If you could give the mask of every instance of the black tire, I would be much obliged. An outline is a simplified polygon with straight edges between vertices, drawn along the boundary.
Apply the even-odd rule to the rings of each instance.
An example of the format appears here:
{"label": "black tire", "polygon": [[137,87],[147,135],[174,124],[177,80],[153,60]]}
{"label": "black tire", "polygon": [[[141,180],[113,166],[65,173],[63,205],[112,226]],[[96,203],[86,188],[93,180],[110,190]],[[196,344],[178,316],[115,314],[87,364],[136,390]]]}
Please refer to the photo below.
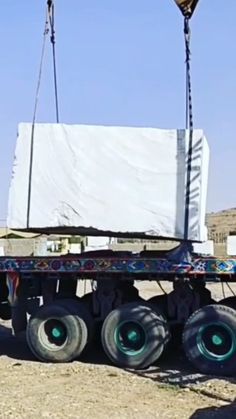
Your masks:
{"label": "black tire", "polygon": [[230,296],[232,297],[228,297],[223,299],[218,302],[219,305],[224,305],[228,307],[230,307],[236,310],[236,296]]}
{"label": "black tire", "polygon": [[74,299],[61,299],[57,300],[57,305],[59,305],[63,307],[71,314],[75,316],[78,322],[83,321],[86,325],[88,334],[87,343],[91,342],[93,340],[94,334],[94,320],[89,310],[89,308],[82,299],[76,298]]}
{"label": "black tire", "polygon": [[82,318],[79,322],[77,316],[68,312],[68,310],[61,305],[55,304],[42,306],[30,319],[26,331],[26,336],[29,347],[34,355],[41,361],[56,362],[67,362],[71,361],[81,354],[85,347],[88,339],[88,332],[86,324]]}
{"label": "black tire", "polygon": [[0,303],[0,318],[3,320],[10,320],[12,316],[11,312],[11,308],[10,304],[6,301]]}
{"label": "black tire", "polygon": [[93,310],[93,292],[88,292],[90,293],[85,294],[80,298],[81,302],[85,305],[90,312],[94,311]]}
{"label": "black tire", "polygon": [[158,312],[158,313],[160,312],[166,317],[168,317],[168,307],[167,294],[162,294],[153,297],[148,300],[147,302],[153,306]]}
{"label": "black tire", "polygon": [[119,284],[118,290],[121,291],[122,295],[122,304],[126,304],[134,302],[138,302],[145,301],[139,296],[139,292],[138,290],[134,285],[133,281],[120,281]]}
{"label": "black tire", "polygon": [[129,303],[121,306],[111,312],[104,321],[101,334],[102,345],[106,354],[116,366],[135,369],[141,368],[145,368],[154,363],[162,354],[169,337],[168,327],[163,315],[154,311],[151,307],[143,303]]}
{"label": "black tire", "polygon": [[[169,326],[170,334],[170,338],[166,348],[166,355],[170,355],[171,353],[172,352],[178,349],[182,346],[182,342],[183,324],[179,323],[175,323],[171,324],[170,322]],[[168,298],[167,294],[163,294],[152,297],[148,301],[148,303],[156,310],[157,310],[162,313],[165,317],[165,318],[169,320],[168,311]]]}
{"label": "black tire", "polygon": [[27,326],[27,320],[26,307],[23,305],[18,304],[16,305],[11,307],[11,322],[13,331],[15,336],[19,336],[26,330]]}
{"label": "black tire", "polygon": [[183,346],[187,357],[195,366],[198,370],[205,374],[224,375],[232,375],[236,373],[236,311],[229,307],[217,305],[210,305],[202,308],[194,313],[188,320],[184,328],[183,337]]}

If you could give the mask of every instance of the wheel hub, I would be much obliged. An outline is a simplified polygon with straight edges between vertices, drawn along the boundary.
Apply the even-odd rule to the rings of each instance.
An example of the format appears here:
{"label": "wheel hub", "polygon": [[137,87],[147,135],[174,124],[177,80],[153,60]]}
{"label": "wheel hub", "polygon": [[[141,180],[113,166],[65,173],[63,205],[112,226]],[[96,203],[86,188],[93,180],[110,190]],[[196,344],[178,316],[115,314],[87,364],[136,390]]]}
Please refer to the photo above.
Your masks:
{"label": "wheel hub", "polygon": [[61,320],[57,319],[49,319],[43,324],[43,329],[41,328],[40,334],[40,338],[44,345],[49,348],[54,349],[58,348],[59,349],[64,345],[67,339],[67,330],[64,324]]}
{"label": "wheel hub", "polygon": [[199,332],[197,336],[197,345],[199,350],[205,358],[214,361],[225,361],[231,357],[236,350],[236,338],[235,334],[231,328],[227,325],[223,323],[209,324],[200,328]]}
{"label": "wheel hub", "polygon": [[62,328],[60,327],[54,327],[51,332],[53,337],[56,338],[62,338],[64,334],[64,332]]}
{"label": "wheel hub", "polygon": [[212,343],[217,346],[219,346],[223,344],[224,342],[224,338],[223,340],[222,336],[215,334],[217,335],[213,335],[212,338]]}
{"label": "wheel hub", "polygon": [[115,334],[114,336],[116,344],[118,349],[125,354],[130,356],[134,356],[139,354],[145,349],[146,343],[146,336],[145,332],[143,328],[139,323],[132,321],[127,321],[119,324],[115,330]]}

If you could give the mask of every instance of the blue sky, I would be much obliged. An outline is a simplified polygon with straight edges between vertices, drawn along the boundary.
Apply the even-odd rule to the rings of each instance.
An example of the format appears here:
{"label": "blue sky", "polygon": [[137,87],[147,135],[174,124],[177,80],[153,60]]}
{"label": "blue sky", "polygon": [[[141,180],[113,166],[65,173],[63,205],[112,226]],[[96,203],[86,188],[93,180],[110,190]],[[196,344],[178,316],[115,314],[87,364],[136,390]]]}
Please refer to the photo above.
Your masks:
{"label": "blue sky", "polygon": [[[164,128],[183,128],[185,119],[185,83],[184,50],[181,15],[173,0],[98,0],[56,0],[56,26],[58,73],[61,122],[74,123],[104,124],[159,127]],[[222,7],[222,0],[201,0],[192,19],[192,68],[195,127],[203,128],[209,141],[211,156],[208,203],[208,210],[218,210],[236,206],[235,180],[234,167],[236,155],[235,123],[236,119],[236,57],[235,50],[236,28],[235,22],[236,10],[236,0],[227,0]],[[1,56],[0,79],[0,219],[6,219],[8,193],[18,122],[32,121],[32,116],[45,16],[46,0],[12,0],[1,2],[0,29],[0,46]],[[37,121],[55,122],[50,45],[48,45]]]}

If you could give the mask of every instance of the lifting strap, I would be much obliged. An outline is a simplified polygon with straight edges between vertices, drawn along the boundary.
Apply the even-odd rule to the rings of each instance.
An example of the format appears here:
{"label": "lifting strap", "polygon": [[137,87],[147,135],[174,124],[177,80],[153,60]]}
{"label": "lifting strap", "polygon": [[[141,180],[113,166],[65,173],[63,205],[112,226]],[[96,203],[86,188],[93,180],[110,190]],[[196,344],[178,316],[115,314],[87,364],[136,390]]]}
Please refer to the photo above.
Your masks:
{"label": "lifting strap", "polygon": [[46,40],[50,31],[50,40],[52,45],[53,61],[53,68],[54,84],[55,96],[56,118],[56,122],[59,123],[59,112],[58,95],[57,76],[56,59],[55,42],[54,9],[54,0],[47,0],[46,17],[43,35],[43,41],[40,62],[38,78],[37,84],[33,115],[32,124],[31,134],[30,151],[29,176],[28,191],[27,214],[27,228],[31,227],[30,226],[30,218],[31,196],[31,190],[32,176],[33,164],[34,142],[35,132],[35,128],[40,90],[42,77],[43,69],[46,47]]}
{"label": "lifting strap", "polygon": [[186,186],[185,209],[184,232],[184,238],[187,242],[188,238],[189,228],[190,203],[191,181],[192,158],[193,150],[193,131],[194,127],[193,118],[192,93],[191,78],[191,69],[190,62],[191,58],[190,43],[191,34],[189,22],[190,17],[185,17],[184,22],[185,49],[186,55],[186,130],[188,130],[189,135],[189,139],[187,161],[187,173]]}
{"label": "lifting strap", "polygon": [[199,0],[174,0],[177,5],[180,9],[184,17],[184,30],[185,42],[186,64],[186,119],[185,124],[186,130],[189,134],[189,140],[187,158],[187,166],[186,187],[185,206],[184,229],[184,240],[187,241],[189,236],[189,228],[190,206],[191,179],[192,162],[193,146],[193,115],[192,98],[191,75],[191,70],[190,61],[191,57],[190,44],[191,33],[190,28],[190,20],[194,12]]}

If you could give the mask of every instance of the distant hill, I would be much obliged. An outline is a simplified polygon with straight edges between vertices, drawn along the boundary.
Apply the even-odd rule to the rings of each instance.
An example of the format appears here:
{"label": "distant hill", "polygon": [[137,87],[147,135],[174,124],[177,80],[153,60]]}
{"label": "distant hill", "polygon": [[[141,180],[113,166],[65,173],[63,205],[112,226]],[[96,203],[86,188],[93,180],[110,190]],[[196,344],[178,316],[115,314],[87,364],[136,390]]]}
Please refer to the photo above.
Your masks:
{"label": "distant hill", "polygon": [[227,236],[235,234],[236,236],[236,208],[233,208],[207,214],[206,218],[206,222],[208,229],[209,240],[210,239],[214,240],[215,243],[226,243]]}

